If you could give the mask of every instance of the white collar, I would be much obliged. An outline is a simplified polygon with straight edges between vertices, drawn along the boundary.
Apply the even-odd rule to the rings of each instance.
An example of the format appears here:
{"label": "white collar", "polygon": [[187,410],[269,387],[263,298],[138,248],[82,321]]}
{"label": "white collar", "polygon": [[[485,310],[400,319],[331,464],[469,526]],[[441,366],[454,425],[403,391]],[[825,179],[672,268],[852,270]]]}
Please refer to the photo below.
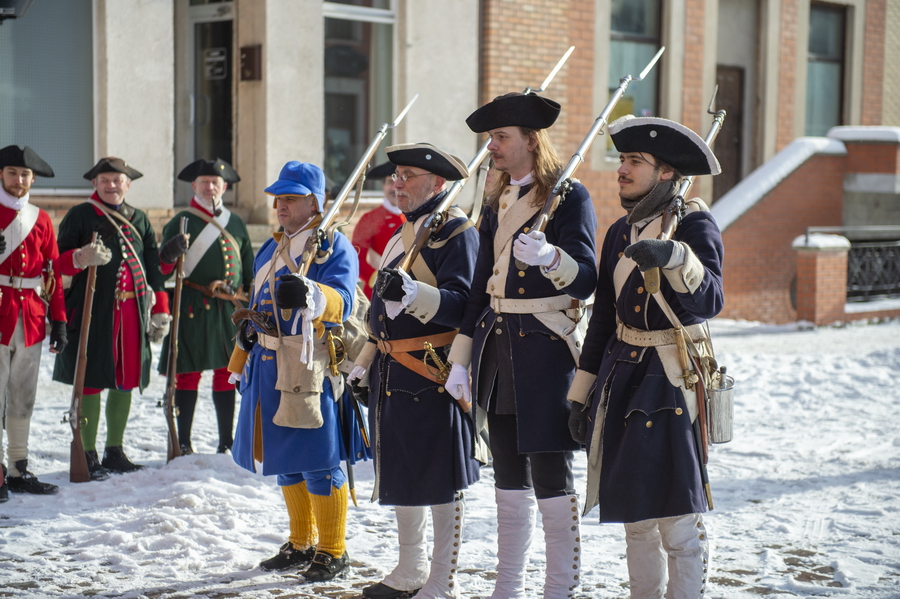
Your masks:
{"label": "white collar", "polygon": [[20,211],[29,202],[30,192],[25,194],[23,197],[19,198],[11,195],[0,185],[0,204],[15,211]]}
{"label": "white collar", "polygon": [[519,187],[527,185],[534,182],[533,172],[529,172],[526,176],[519,180],[515,180],[511,179],[510,184],[515,186],[519,186]]}
{"label": "white collar", "polygon": [[215,206],[215,202],[209,203],[203,199],[196,195],[194,195],[192,199],[196,202],[209,213],[215,216],[216,214]]}
{"label": "white collar", "polygon": [[383,206],[386,210],[392,214],[396,215],[401,214],[401,210],[395,205],[390,203],[387,198],[383,198]]}

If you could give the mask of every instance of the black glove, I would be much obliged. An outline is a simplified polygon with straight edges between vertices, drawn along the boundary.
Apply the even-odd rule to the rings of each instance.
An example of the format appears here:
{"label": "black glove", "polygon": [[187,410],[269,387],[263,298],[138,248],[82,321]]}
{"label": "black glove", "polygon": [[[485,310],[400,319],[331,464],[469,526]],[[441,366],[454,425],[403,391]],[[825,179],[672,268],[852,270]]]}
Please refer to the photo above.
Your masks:
{"label": "black glove", "polygon": [[5,252],[7,244],[5,238],[1,233],[0,236],[0,253],[1,253]]}
{"label": "black glove", "polygon": [[181,234],[178,234],[166,242],[161,248],[159,252],[160,261],[167,264],[172,264],[182,255],[188,250],[188,242],[186,236]]}
{"label": "black glove", "polygon": [[251,351],[256,344],[258,339],[258,333],[251,325],[250,320],[243,320],[240,325],[236,337],[236,343],[240,349],[248,353]]}
{"label": "black glove", "polygon": [[52,321],[49,339],[50,349],[57,353],[61,353],[67,344],[67,323],[64,321]]}
{"label": "black glove", "polygon": [[645,272],[653,268],[662,267],[666,265],[671,257],[674,250],[675,242],[670,240],[665,241],[654,239],[646,239],[626,247],[624,251],[624,257],[633,259],[637,264],[641,272]]}
{"label": "black glove", "polygon": [[386,269],[379,272],[375,286],[376,293],[384,300],[391,301],[401,301],[406,294],[403,288],[403,279],[396,269]]}
{"label": "black glove", "polygon": [[301,309],[307,307],[307,297],[308,288],[303,279],[293,275],[283,275],[279,278],[280,284],[276,287],[275,297],[279,309]]}
{"label": "black glove", "polygon": [[360,386],[358,380],[354,380],[350,385],[350,388],[353,395],[357,402],[367,408],[369,407],[369,387]]}
{"label": "black glove", "polygon": [[586,439],[588,414],[586,406],[577,402],[571,402],[571,409],[568,421],[568,426],[573,440],[580,444],[584,444]]}

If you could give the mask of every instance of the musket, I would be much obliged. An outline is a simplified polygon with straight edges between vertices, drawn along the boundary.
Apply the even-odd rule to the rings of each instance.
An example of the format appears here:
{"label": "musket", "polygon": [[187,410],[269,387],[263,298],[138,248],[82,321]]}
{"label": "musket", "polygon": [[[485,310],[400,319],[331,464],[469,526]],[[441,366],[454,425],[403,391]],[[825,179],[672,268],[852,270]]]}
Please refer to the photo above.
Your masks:
{"label": "musket", "polygon": [[[175,398],[177,375],[178,336],[181,311],[181,303],[184,278],[184,253],[177,258],[175,269],[175,284],[173,293],[172,314],[169,336],[169,350],[166,373],[167,378],[164,402],[164,408],[168,432],[167,447],[167,462],[182,455],[175,420],[177,408],[175,404]],[[182,217],[180,221],[180,235],[187,234],[188,217]]]}
{"label": "musket", "polygon": [[[608,118],[631,82],[643,80],[653,68],[665,50],[664,45],[658,51],[639,75],[635,77],[628,75],[621,78],[619,85],[612,95],[609,101],[568,163],[547,198],[530,229],[543,232],[559,205],[565,198],[571,186],[570,180],[579,166],[584,162],[585,156],[596,137],[602,133],[602,129],[608,122]],[[528,266],[517,260],[517,265],[521,270]]]}
{"label": "musket", "polygon": [[[68,422],[72,430],[73,438],[70,449],[70,482],[75,483],[91,481],[81,434],[82,424],[82,404],[87,364],[87,347],[90,328],[92,307],[95,289],[97,266],[92,264],[88,269],[85,293],[83,305],[78,348],[70,409],[64,416],[63,422]],[[98,239],[98,233],[94,231],[91,241],[93,245]]]}
{"label": "musket", "polygon": [[[370,161],[374,155],[389,130],[398,126],[420,95],[416,94],[394,120],[393,123],[384,123],[376,133],[368,147],[360,159],[339,193],[331,203],[318,226],[308,237],[298,268],[297,275],[305,276],[319,252],[329,233],[329,229],[333,228],[337,216],[343,204],[358,181],[363,181]],[[289,320],[291,316],[291,309],[282,309],[282,320]]]}
{"label": "musket", "polygon": [[[675,197],[670,203],[663,215],[663,221],[660,234],[657,238],[661,240],[667,240],[671,238],[683,215],[684,201],[693,184],[695,176],[688,176],[680,184]],[[706,113],[713,115],[713,121],[709,131],[704,141],[711,148],[723,124],[727,112],[723,109],[716,111],[714,109],[718,86],[716,84]],[[660,291],[660,268],[653,268],[644,272],[645,289],[651,294]]]}
{"label": "musket", "polygon": [[[454,182],[448,190],[443,200],[437,205],[418,230],[413,245],[401,259],[395,267],[409,273],[412,265],[432,234],[440,228],[446,218],[446,212],[453,203],[468,181],[489,154],[488,146],[492,140],[489,136],[467,166],[469,177]],[[560,70],[576,47],[571,46],[561,58],[538,89],[527,87],[522,91],[524,95],[544,91]]]}

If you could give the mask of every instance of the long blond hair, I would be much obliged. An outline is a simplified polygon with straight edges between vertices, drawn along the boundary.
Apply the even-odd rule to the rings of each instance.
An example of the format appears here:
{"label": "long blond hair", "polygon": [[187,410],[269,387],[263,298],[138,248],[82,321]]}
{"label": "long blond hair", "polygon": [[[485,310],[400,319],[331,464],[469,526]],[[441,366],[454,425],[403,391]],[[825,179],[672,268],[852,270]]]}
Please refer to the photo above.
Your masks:
{"label": "long blond hair", "polygon": [[[533,167],[534,187],[535,193],[532,201],[534,206],[542,206],[557,180],[562,170],[563,166],[551,141],[546,129],[534,129],[522,127],[518,127],[524,137],[536,140],[535,148],[532,152],[534,161]],[[506,172],[500,172],[499,175],[485,192],[484,204],[491,207],[494,211],[498,211],[499,197],[502,191],[510,183],[510,175]]]}

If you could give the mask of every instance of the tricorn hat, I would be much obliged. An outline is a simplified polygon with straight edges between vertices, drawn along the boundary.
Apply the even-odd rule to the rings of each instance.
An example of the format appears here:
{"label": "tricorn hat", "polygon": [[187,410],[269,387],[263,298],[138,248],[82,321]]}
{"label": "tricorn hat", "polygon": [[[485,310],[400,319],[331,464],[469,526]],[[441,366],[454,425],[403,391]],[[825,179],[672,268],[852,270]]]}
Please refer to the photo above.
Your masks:
{"label": "tricorn hat", "polygon": [[429,143],[419,142],[421,143],[410,143],[391,146],[386,149],[389,160],[393,165],[418,167],[450,181],[465,179],[469,176],[468,168],[459,158],[443,151]]}
{"label": "tricorn hat", "polygon": [[466,120],[467,125],[476,133],[486,132],[498,128],[516,126],[534,129],[546,129],[553,125],[561,110],[560,104],[547,98],[533,94],[524,94],[517,92],[500,96],[474,111]]}
{"label": "tricorn hat", "polygon": [[371,168],[366,174],[366,178],[371,179],[385,179],[391,176],[395,171],[395,165],[389,161]]}
{"label": "tricorn hat", "polygon": [[99,160],[96,165],[89,170],[83,177],[88,180],[93,180],[100,174],[110,172],[123,173],[131,179],[136,180],[144,175],[130,166],[122,158],[112,157],[104,157]]}
{"label": "tricorn hat", "polygon": [[722,171],[717,159],[705,141],[697,134],[685,126],[673,121],[657,117],[635,117],[631,115],[626,115],[609,124],[609,133],[618,151],[622,153],[633,152],[646,152],[669,164],[685,176],[702,175],[717,175]]}
{"label": "tricorn hat", "polygon": [[289,161],[281,170],[278,179],[264,190],[266,194],[274,196],[294,195],[303,196],[312,194],[316,197],[319,212],[323,211],[324,207],[326,184],[325,175],[321,168],[312,164],[295,161]]}
{"label": "tricorn hat", "polygon": [[54,170],[29,147],[20,148],[14,145],[10,145],[0,150],[0,169],[8,166],[28,168],[37,176],[50,177],[55,177]]}
{"label": "tricorn hat", "polygon": [[208,161],[203,159],[199,159],[191,163],[182,169],[177,178],[183,181],[192,182],[201,176],[219,176],[228,184],[236,183],[240,181],[240,177],[231,165],[227,162],[217,157],[215,161]]}

